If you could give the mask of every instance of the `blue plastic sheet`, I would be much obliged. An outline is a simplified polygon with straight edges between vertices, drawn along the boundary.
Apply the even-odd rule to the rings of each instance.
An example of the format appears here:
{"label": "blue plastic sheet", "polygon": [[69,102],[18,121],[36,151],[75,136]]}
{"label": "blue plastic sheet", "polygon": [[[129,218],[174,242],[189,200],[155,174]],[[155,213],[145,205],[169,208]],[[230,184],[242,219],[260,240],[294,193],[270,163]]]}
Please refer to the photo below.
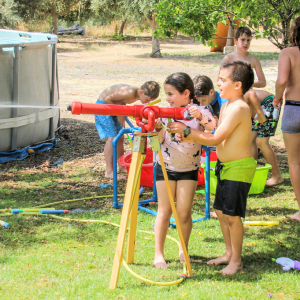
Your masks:
{"label": "blue plastic sheet", "polygon": [[[51,143],[44,143],[34,146],[28,146],[24,148],[15,151],[9,152],[0,152],[0,164],[6,163],[8,162],[22,160],[29,156],[28,151],[30,149],[34,150],[34,152],[43,152],[48,150],[55,146],[57,142],[57,139],[56,139]],[[33,155],[35,154],[31,154],[29,155]]]}

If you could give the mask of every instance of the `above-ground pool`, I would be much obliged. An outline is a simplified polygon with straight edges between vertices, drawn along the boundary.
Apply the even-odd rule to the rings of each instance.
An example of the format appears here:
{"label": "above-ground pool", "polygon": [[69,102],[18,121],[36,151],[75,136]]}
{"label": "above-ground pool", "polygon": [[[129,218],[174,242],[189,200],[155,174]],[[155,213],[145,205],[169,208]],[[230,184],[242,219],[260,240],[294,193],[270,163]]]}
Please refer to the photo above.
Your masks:
{"label": "above-ground pool", "polygon": [[56,50],[57,36],[50,34],[24,32],[0,29],[0,123],[0,152],[12,150],[54,139],[54,133],[58,126],[59,122],[59,108],[8,107],[3,106],[8,105],[45,106],[59,106]]}

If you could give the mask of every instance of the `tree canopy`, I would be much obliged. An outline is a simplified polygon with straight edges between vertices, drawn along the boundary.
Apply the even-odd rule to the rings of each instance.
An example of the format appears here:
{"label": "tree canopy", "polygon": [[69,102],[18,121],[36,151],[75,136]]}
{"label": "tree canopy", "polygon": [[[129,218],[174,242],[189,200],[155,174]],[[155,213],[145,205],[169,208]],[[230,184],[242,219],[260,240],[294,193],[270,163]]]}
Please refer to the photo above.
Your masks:
{"label": "tree canopy", "polygon": [[209,0],[205,1],[201,0],[160,0],[156,7],[157,9],[157,19],[159,28],[156,32],[156,36],[171,37],[179,31],[190,36],[194,36],[195,39],[211,45],[212,40],[215,36],[215,30],[217,22],[221,22],[225,23],[228,19],[234,20],[239,19],[241,24],[248,26],[255,32],[256,37],[266,37],[276,46],[281,49],[288,47],[288,38],[290,30],[291,22],[300,11],[300,4],[299,0],[238,0],[234,1],[224,0]]}

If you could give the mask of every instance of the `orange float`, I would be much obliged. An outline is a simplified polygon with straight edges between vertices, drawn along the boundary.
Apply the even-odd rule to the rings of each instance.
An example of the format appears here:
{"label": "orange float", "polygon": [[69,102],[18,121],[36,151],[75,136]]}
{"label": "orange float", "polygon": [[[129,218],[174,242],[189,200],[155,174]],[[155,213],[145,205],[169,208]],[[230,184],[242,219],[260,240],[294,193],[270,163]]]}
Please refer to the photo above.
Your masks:
{"label": "orange float", "polygon": [[[220,38],[217,38],[213,39],[213,44],[216,43],[217,45],[216,47],[212,47],[210,48],[210,52],[223,52],[223,48],[226,46],[229,26],[229,20],[228,20],[226,25],[220,22],[217,24],[217,28],[215,34]],[[236,23],[234,27],[236,30],[239,26],[239,20],[236,20],[235,23]],[[234,43],[233,38],[230,46],[234,46]]]}

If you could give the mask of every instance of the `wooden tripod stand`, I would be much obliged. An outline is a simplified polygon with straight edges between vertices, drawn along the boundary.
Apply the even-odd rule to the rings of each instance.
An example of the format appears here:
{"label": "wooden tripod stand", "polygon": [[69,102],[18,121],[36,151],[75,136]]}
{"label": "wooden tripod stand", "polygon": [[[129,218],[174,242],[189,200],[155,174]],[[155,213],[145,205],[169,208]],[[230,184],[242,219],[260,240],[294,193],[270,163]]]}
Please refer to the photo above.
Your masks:
{"label": "wooden tripod stand", "polygon": [[145,149],[148,135],[151,143],[152,150],[157,152],[159,156],[163,173],[172,210],[176,223],[180,241],[182,247],[189,277],[193,275],[185,243],[183,237],[176,209],[163,159],[157,133],[142,133],[138,132],[134,134],[133,150],[132,157],[124,201],[123,208],[117,242],[111,277],[109,289],[115,289],[117,286],[123,253],[128,220],[130,214],[130,219],[128,239],[127,257],[126,261],[129,265],[134,262],[134,255],[137,224],[138,204],[139,198],[140,180],[137,181],[142,163],[142,154]]}

